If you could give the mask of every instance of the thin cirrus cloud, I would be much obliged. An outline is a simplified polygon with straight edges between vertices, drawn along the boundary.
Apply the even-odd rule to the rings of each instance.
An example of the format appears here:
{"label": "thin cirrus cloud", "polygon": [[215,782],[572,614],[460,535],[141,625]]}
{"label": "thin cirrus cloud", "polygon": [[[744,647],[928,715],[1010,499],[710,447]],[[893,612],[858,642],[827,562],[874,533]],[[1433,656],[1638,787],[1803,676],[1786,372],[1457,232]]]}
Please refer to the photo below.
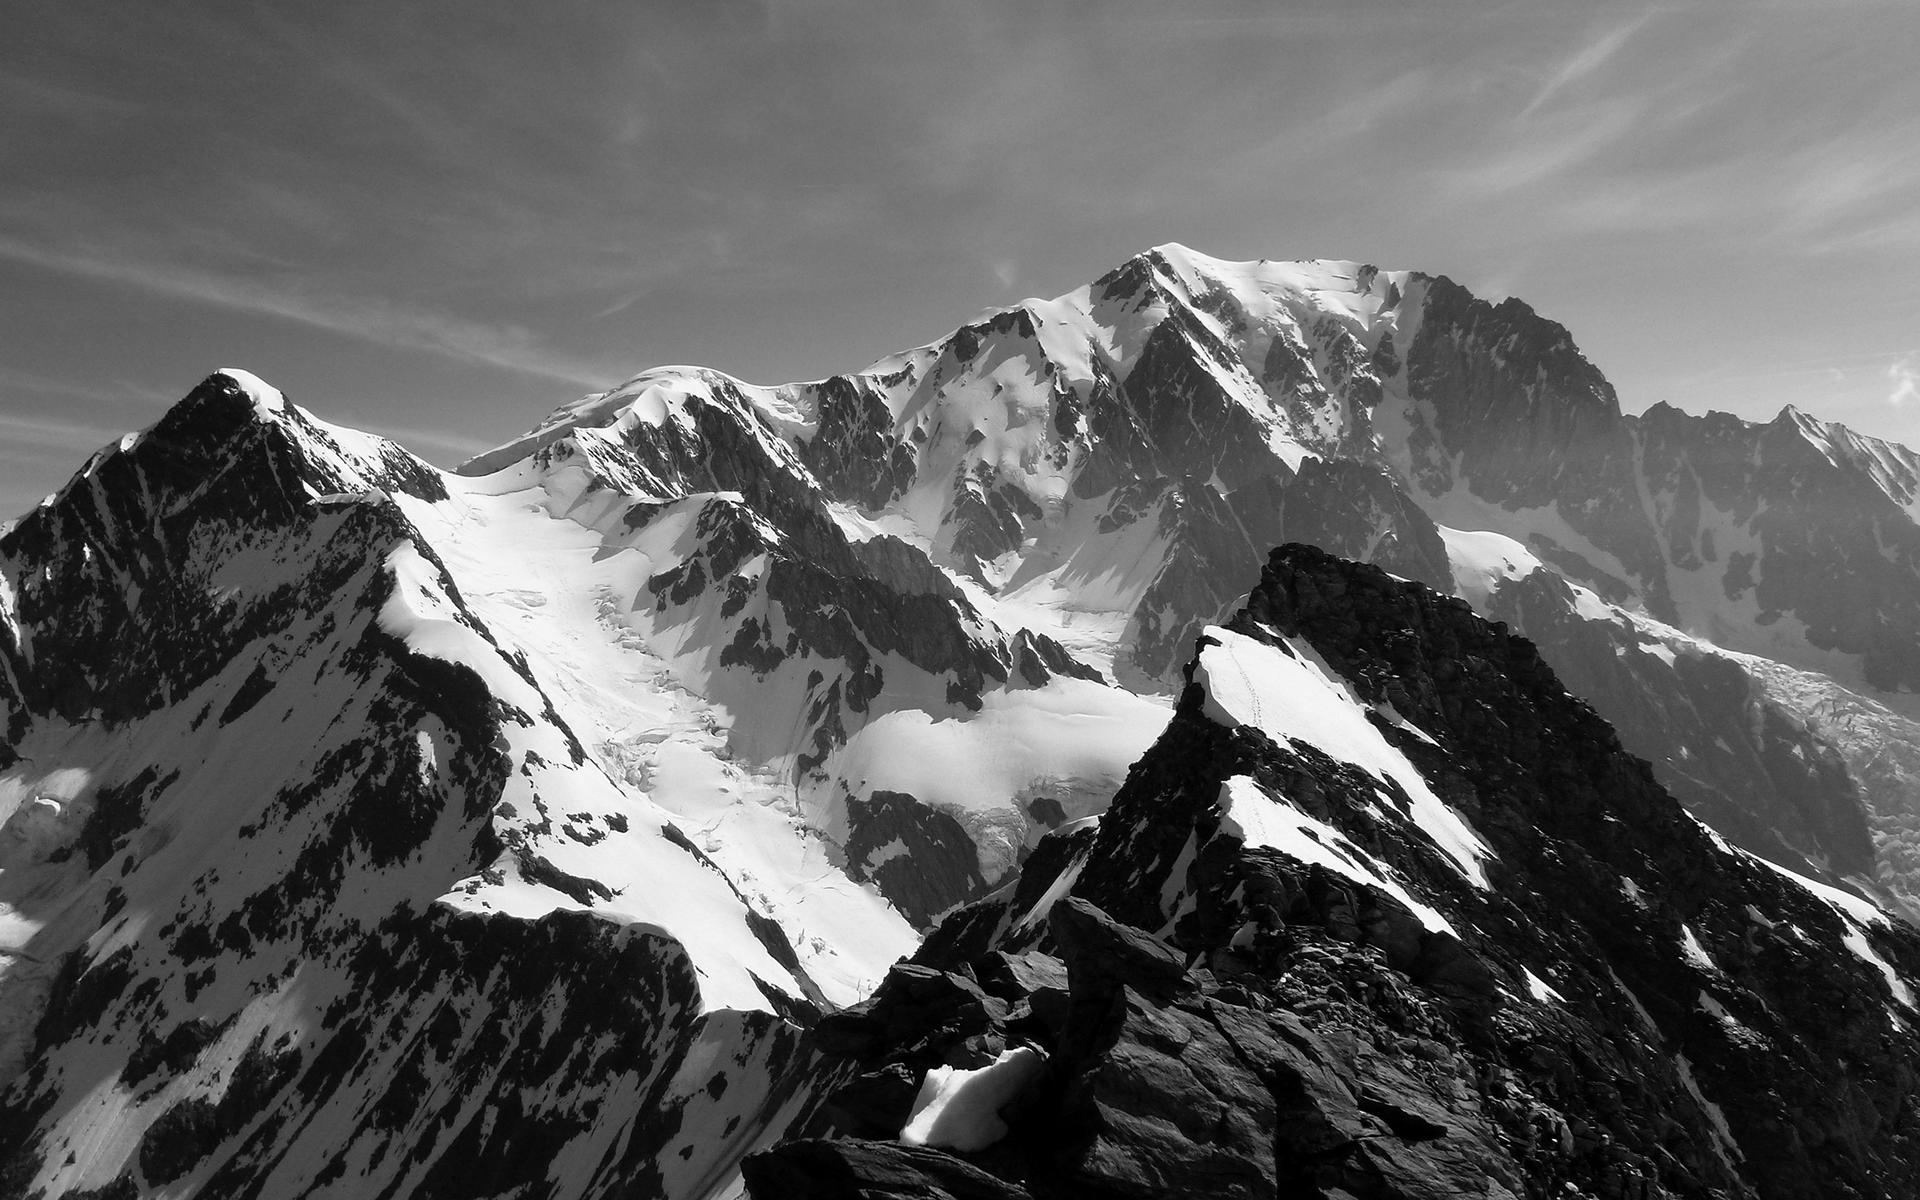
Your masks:
{"label": "thin cirrus cloud", "polygon": [[1563,92],[1600,71],[1655,15],[1650,11],[1637,18],[1602,34],[1565,60],[1540,88],[1519,114],[1522,120],[1532,117]]}
{"label": "thin cirrus cloud", "polygon": [[0,237],[0,258],[48,271],[91,279],[250,314],[263,314],[360,340],[511,370],[531,376],[589,388],[606,385],[614,373],[603,366],[547,351],[526,329],[481,323],[374,298],[330,295],[225,275],[188,265],[145,262],[114,252],[48,249],[14,238]]}
{"label": "thin cirrus cloud", "polygon": [[[150,424],[158,410],[178,397],[123,380],[95,383],[53,377],[0,365],[0,457],[17,471],[23,467],[44,467],[50,456],[75,461],[132,430]],[[89,420],[53,414],[57,411],[98,412],[103,409],[111,416]],[[29,490],[0,489],[17,501],[30,500]]]}
{"label": "thin cirrus cloud", "polygon": [[1442,192],[1457,201],[1475,201],[1523,194],[1545,183],[1557,181],[1623,142],[1640,124],[1644,111],[1643,103],[1621,98],[1581,114],[1577,120],[1557,121],[1517,139],[1514,145],[1462,166],[1441,168],[1433,175]]}
{"label": "thin cirrus cloud", "polygon": [[1889,364],[1884,375],[1891,383],[1891,390],[1886,398],[1889,405],[1898,406],[1920,399],[1920,365],[1916,365],[1915,356],[1908,354]]}
{"label": "thin cirrus cloud", "polygon": [[73,401],[119,409],[133,408],[139,409],[171,404],[178,396],[164,390],[123,379],[113,379],[107,384],[46,375],[0,364],[0,393],[24,393],[56,401]]}
{"label": "thin cirrus cloud", "polygon": [[0,412],[0,445],[69,451],[90,450],[122,436],[126,431],[109,429],[100,425],[48,417],[15,414]]}

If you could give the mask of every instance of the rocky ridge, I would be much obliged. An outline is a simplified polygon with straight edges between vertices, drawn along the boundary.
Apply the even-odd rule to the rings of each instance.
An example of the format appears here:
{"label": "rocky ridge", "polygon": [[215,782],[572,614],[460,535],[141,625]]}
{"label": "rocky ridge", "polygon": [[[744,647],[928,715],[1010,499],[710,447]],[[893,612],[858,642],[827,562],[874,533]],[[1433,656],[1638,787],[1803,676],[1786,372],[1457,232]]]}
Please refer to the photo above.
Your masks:
{"label": "rocky ridge", "polygon": [[[1353,1196],[1887,1196],[1906,1195],[1920,1168],[1911,1103],[1920,1051],[1910,982],[1920,965],[1920,936],[1862,903],[1735,851],[1684,813],[1586,705],[1567,694],[1530,644],[1427,589],[1298,545],[1276,552],[1242,612],[1204,637],[1174,719],[1095,827],[1055,835],[1031,858],[1016,887],[955,913],[862,1005],[824,1020],[809,1037],[833,1061],[852,1061],[862,1072],[831,1093],[817,1127],[747,1163],[755,1197]],[[1484,883],[1463,870],[1446,827],[1380,775],[1300,738],[1286,681],[1324,667],[1481,841]],[[991,1072],[1015,1046],[1044,1053],[1045,1066],[980,1122],[918,1120],[934,1073]]]}

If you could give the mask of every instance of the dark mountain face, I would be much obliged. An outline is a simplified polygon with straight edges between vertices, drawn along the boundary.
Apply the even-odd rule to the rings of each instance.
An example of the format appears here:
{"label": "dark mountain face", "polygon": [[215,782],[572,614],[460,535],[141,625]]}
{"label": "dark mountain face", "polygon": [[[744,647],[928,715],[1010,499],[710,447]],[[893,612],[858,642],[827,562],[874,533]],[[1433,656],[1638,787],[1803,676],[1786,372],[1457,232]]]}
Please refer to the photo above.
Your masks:
{"label": "dark mountain face", "polygon": [[1734,842],[1780,863],[1817,862],[1844,877],[1873,878],[1876,850],[1863,817],[1861,786],[1840,754],[1794,713],[1773,698],[1740,661],[1690,644],[1669,645],[1646,636],[1629,621],[1584,619],[1565,579],[1546,571],[1502,584],[1482,606],[1485,615],[1507,621],[1551,651],[1556,670],[1569,689],[1608,716],[1628,750],[1653,763],[1659,781],[1692,812]]}
{"label": "dark mountain face", "polygon": [[[1851,898],[1796,879],[1726,846],[1689,818],[1586,705],[1566,693],[1531,644],[1479,619],[1462,603],[1303,546],[1276,552],[1243,611],[1203,639],[1174,718],[1097,826],[1043,845],[1010,893],[953,914],[865,1005],[829,1018],[811,1036],[832,1062],[854,1060],[863,1072],[829,1097],[824,1126],[747,1164],[754,1196],[1512,1196],[1544,1194],[1718,1196],[1905,1195],[1920,1172],[1909,1108],[1920,1051],[1907,975],[1920,965],[1920,936]],[[1421,822],[1432,817],[1378,774],[1279,731],[1292,724],[1288,683],[1322,663],[1368,712],[1373,734],[1400,753],[1482,840],[1484,885]],[[1027,1045],[1045,1060],[997,1110],[1001,1135],[974,1147],[969,1123],[915,1115],[916,1081],[935,1068],[980,1069]],[[888,1140],[913,1116],[939,1133],[919,1148]]]}
{"label": "dark mountain face", "polygon": [[[1622,416],[1611,386],[1579,352],[1565,329],[1541,318],[1519,300],[1490,305],[1443,278],[1429,288],[1420,329],[1408,352],[1405,382],[1409,418],[1420,435],[1407,443],[1415,490],[1436,498],[1460,491],[1510,512],[1545,509],[1558,513],[1572,536],[1528,538],[1550,563],[1612,599],[1635,594],[1655,618],[1673,620],[1663,556],[1641,506],[1631,426]],[[1601,554],[1581,554],[1582,543]]]}
{"label": "dark mountain face", "polygon": [[[1866,1195],[1901,1171],[1906,1004],[1883,993],[1912,963],[1901,934],[1718,845],[1672,809],[1667,791],[1732,842],[1823,882],[1853,881],[1896,906],[1920,884],[1920,731],[1902,691],[1920,603],[1910,542],[1920,459],[1792,412],[1767,427],[1661,409],[1629,418],[1565,331],[1515,301],[1488,306],[1446,280],[1343,263],[1222,263],[1170,245],[1055,301],[1029,301],[855,374],[775,388],[669,367],[559,411],[528,436],[444,475],[382,440],[324,424],[241,371],[217,374],[153,428],[102,451],[66,490],[0,533],[0,1144],[8,1195],[709,1195],[745,1153],[793,1130],[842,1079],[840,1131],[889,1138],[934,1052],[923,1009],[966,1008],[969,1066],[1018,1028],[1107,1083],[1059,1100],[1078,1139],[1123,1109],[1144,1142],[1087,1151],[1108,1165],[954,1163],[922,1148],[873,1151],[886,1171],[954,1172],[942,1187],[1112,1187],[1154,1154],[1225,1190],[1313,1179],[1360,1196],[1492,1177],[1517,1194],[1550,1177],[1511,1140],[1538,1120],[1674,1188],[1757,1187],[1763,1161],[1793,1187],[1829,1168]],[[1260,1026],[1255,1083],[1225,1058],[1199,1070],[1173,1135],[1146,1093],[1182,1044],[1247,1047]],[[819,1067],[801,1031],[882,982],[885,1036],[837,1023],[857,1059]],[[1110,1007],[1137,992],[1170,1039],[1115,1067]],[[1250,567],[1289,541],[1368,563],[1438,594],[1294,552],[1249,604]],[[1195,1124],[1213,1088],[1258,1118],[1216,1137]],[[1300,1132],[1311,1168],[1246,1141],[1273,1120]],[[1714,1029],[1770,1047],[1788,1066],[1764,1069],[1716,1046]],[[1255,687],[1262,662],[1315,705],[1282,703]],[[1662,1113],[1657,1133],[1613,1131],[1615,1112]],[[921,974],[888,972],[936,924]],[[813,1145],[811,1170],[842,1171],[846,1149]],[[1416,1063],[1360,1052],[1428,1041]],[[1229,1035],[1213,1022],[1227,1003],[1254,1013]],[[1819,975],[1796,1000],[1781,962]],[[1481,625],[1451,592],[1533,641]],[[1872,1062],[1849,1092],[1832,1064]],[[1556,675],[1619,731],[1564,699]]]}

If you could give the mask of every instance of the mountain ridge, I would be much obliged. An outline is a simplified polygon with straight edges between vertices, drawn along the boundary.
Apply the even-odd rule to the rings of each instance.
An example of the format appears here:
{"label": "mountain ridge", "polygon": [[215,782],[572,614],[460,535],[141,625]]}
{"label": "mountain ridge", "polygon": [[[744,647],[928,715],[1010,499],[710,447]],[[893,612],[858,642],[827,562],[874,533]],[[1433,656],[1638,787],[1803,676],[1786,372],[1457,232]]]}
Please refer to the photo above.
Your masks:
{"label": "mountain ridge", "polygon": [[[1239,597],[1232,567],[1295,535],[1453,590],[1436,525],[1517,536],[1531,557],[1609,602],[1694,632],[1729,651],[1783,658],[1860,690],[1903,685],[1902,630],[1920,629],[1913,555],[1870,561],[1863,540],[1912,539],[1903,494],[1920,479],[1910,452],[1795,418],[1770,442],[1764,425],[1720,417],[1630,416],[1566,330],[1515,298],[1487,305],[1444,278],[1350,263],[1223,263],[1171,245],[1142,254],[1074,294],[992,310],[949,337],[819,382],[757,389],[730,380],[771,432],[794,444],[848,521],[903,537],[1025,620],[1048,621],[1047,633],[1134,691],[1162,689],[1203,618],[1224,614]],[[1796,827],[1784,847],[1749,820],[1735,836],[1786,861],[1821,863],[1871,823],[1842,802],[1825,817],[1794,817],[1782,798],[1763,800],[1768,822]],[[559,413],[530,438],[564,441],[579,409],[611,425],[643,394],[657,406],[683,376],[666,368]],[[1879,595],[1880,628],[1847,615],[1820,581],[1836,570],[1861,577]],[[1733,497],[1772,487],[1790,508],[1805,479],[1818,475],[1819,499],[1781,517]],[[1634,746],[1682,784],[1685,747],[1648,739]],[[1880,877],[1857,851],[1834,859],[1889,898],[1914,883]],[[1689,789],[1725,823],[1748,800],[1735,788],[1706,797],[1696,779]],[[1905,812],[1904,792],[1868,784],[1875,813]],[[1059,533],[1060,510],[1098,511],[1097,528]],[[1868,520],[1832,523],[1832,494],[1849,494]],[[942,435],[947,416],[967,427],[965,447]],[[1188,402],[1178,416],[1159,400],[1171,394]],[[1096,590],[1109,596],[1094,612],[1081,599]],[[1793,562],[1769,576],[1769,555]],[[1064,605],[1074,626],[1048,617]],[[1846,547],[1845,563],[1819,548]]]}
{"label": "mountain ridge", "polygon": [[[1303,540],[1512,619],[1690,808],[1779,864],[1898,903],[1915,890],[1903,762],[1872,758],[1873,740],[1920,732],[1871,678],[1903,685],[1899,638],[1920,607],[1898,496],[1912,457],[1795,417],[1763,427],[1661,417],[1664,441],[1643,433],[1562,328],[1515,300],[1488,306],[1439,278],[1345,264],[1224,264],[1173,246],[1137,257],[1068,297],[1007,308],[854,375],[764,389],[703,369],[656,369],[571,407],[457,473],[439,472],[386,441],[322,423],[241,370],[217,373],[152,428],[103,449],[66,488],[0,534],[0,1008],[0,1160],[21,1193],[262,1188],[287,1194],[709,1193],[747,1152],[807,1123],[831,1090],[801,1032],[820,1015],[861,1001],[949,908],[1042,875],[1070,854],[1179,710],[1194,644],[1244,606],[1250,564]],[[1321,662],[1328,710],[1377,733],[1416,698]],[[1431,833],[1452,793],[1409,765],[1379,818]],[[659,981],[616,1005],[632,1046],[616,1054],[596,983],[612,972]],[[1862,581],[1872,612],[1851,624],[1814,585],[1838,572]],[[1390,752],[1342,740],[1346,774],[1425,753],[1400,729]],[[1718,595],[1724,647],[1662,621]],[[1446,878],[1378,871],[1410,899]],[[1752,658],[1779,642],[1799,666]]]}
{"label": "mountain ridge", "polygon": [[[1372,1199],[1560,1194],[1710,1196],[1901,1195],[1919,1168],[1905,1106],[1915,1052],[1911,972],[1920,962],[1920,935],[1853,899],[1736,851],[1684,813],[1584,703],[1567,694],[1527,641],[1420,586],[1297,544],[1274,551],[1245,609],[1203,636],[1175,717],[1095,828],[1052,836],[1015,887],[953,913],[867,1003],[824,1020],[811,1035],[829,1062],[854,1061],[863,1072],[829,1095],[822,1122],[746,1164],[753,1196],[1354,1196]],[[1444,816],[1413,816],[1377,768],[1357,767],[1358,738],[1311,734],[1323,687],[1352,687],[1375,737],[1415,761],[1475,839],[1449,847]],[[990,1075],[1016,1050],[1040,1056],[1040,1070],[1001,1105],[984,1147],[935,1081]],[[1811,970],[1835,990],[1813,996]]]}

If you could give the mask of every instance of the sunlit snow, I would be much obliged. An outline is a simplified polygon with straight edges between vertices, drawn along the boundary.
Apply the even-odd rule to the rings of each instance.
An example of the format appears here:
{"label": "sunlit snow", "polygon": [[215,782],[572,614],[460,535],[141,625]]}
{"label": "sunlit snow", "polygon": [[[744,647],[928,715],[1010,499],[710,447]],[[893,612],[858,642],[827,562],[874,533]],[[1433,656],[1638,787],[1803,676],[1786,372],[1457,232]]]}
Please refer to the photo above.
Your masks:
{"label": "sunlit snow", "polygon": [[998,1112],[1045,1070],[1046,1053],[1029,1045],[1003,1051],[991,1064],[975,1069],[936,1066],[927,1073],[899,1140],[905,1143],[966,1152],[981,1150],[1004,1137],[1009,1129]]}
{"label": "sunlit snow", "polygon": [[1205,636],[1216,643],[1203,646],[1192,677],[1205,691],[1205,713],[1223,725],[1252,725],[1283,744],[1290,737],[1310,743],[1336,759],[1349,762],[1399,785],[1411,802],[1411,822],[1426,833],[1467,879],[1484,888],[1487,884],[1483,861],[1492,852],[1461,816],[1433,793],[1415,767],[1365,717],[1366,710],[1343,680],[1323,665],[1305,644],[1289,639],[1286,650],[1220,627],[1208,627]]}

